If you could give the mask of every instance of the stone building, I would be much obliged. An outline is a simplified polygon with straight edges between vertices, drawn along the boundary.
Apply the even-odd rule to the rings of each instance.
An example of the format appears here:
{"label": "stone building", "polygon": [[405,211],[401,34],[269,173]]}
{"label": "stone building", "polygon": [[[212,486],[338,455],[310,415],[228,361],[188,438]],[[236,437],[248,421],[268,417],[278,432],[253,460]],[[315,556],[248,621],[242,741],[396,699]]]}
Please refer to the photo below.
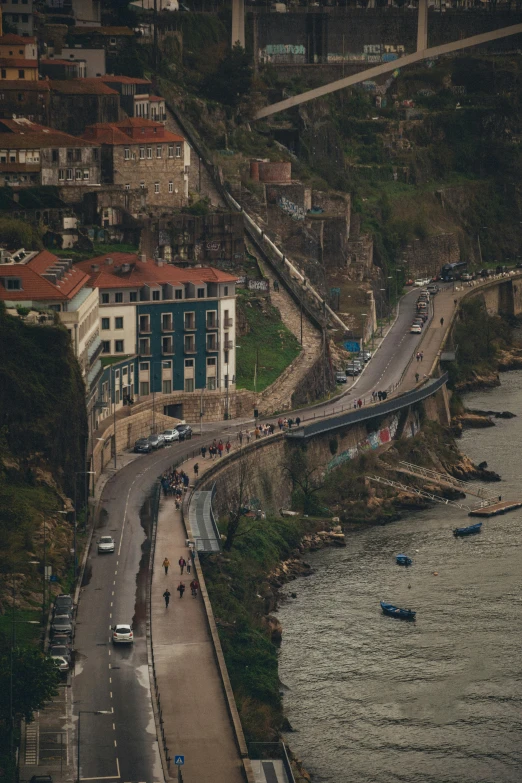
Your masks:
{"label": "stone building", "polygon": [[7,80],[0,82],[0,118],[24,118],[45,125],[49,124],[50,87],[48,81]]}
{"label": "stone building", "polygon": [[17,34],[21,36],[32,36],[34,31],[34,17],[33,0],[6,0],[2,0],[2,16],[5,21],[16,28]]}
{"label": "stone building", "polygon": [[183,207],[188,201],[188,168],[190,164],[190,148],[184,138],[166,130],[163,124],[149,120],[137,118],[129,118],[119,123],[99,123],[88,126],[83,136],[86,142],[102,146],[102,182],[122,186],[126,191],[147,190],[147,205],[175,208]]}
{"label": "stone building", "polygon": [[9,80],[32,81],[37,81],[39,77],[38,70],[38,64],[36,46],[36,42],[34,38],[30,37],[25,38],[14,34],[0,35],[0,81]]}
{"label": "stone building", "polygon": [[50,81],[50,112],[51,124],[59,130],[75,135],[81,135],[88,124],[117,122],[120,117],[120,105],[118,92],[105,84],[98,78],[55,80]]}
{"label": "stone building", "polygon": [[107,85],[118,92],[120,96],[120,106],[129,117],[137,117],[164,122],[166,118],[166,110],[165,99],[160,96],[152,95],[152,82],[148,79],[118,75],[106,75],[101,80]]}

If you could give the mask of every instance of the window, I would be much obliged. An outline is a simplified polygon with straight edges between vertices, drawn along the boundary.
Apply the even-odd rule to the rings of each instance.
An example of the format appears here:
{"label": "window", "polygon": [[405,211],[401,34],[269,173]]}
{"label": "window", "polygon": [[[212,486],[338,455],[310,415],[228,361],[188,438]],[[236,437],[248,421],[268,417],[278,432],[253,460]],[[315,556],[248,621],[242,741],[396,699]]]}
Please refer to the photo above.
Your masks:
{"label": "window", "polygon": [[140,182],[140,187],[141,189],[145,189],[145,182],[143,181]]}
{"label": "window", "polygon": [[177,144],[176,147],[176,158],[181,158],[181,144]]}
{"label": "window", "polygon": [[210,390],[216,390],[216,379],[214,376],[207,378],[207,389]]}
{"label": "window", "polygon": [[124,351],[124,341],[122,340],[116,340],[115,343],[115,353],[123,353]]}
{"label": "window", "polygon": [[90,175],[89,170],[84,170],[83,173],[83,180],[89,180]]}
{"label": "window", "polygon": [[213,334],[208,334],[206,339],[207,351],[217,351],[217,338],[215,333]]}
{"label": "window", "polygon": [[162,390],[163,394],[170,394],[172,391],[172,381],[170,380],[165,380],[165,378],[162,382]]}
{"label": "window", "polygon": [[160,301],[160,293],[162,293],[158,290],[154,290],[152,293],[152,300],[155,301]]}
{"label": "window", "polygon": [[149,383],[147,382],[140,382],[139,386],[139,390],[140,396],[148,396],[149,394]]}
{"label": "window", "polygon": [[217,315],[216,311],[207,311],[206,318],[206,328],[209,329],[216,329],[217,327]]}
{"label": "window", "polygon": [[195,329],[195,313],[193,312],[186,312],[184,315],[184,326],[185,330],[191,330]]}
{"label": "window", "polygon": [[162,146],[157,146],[156,149],[156,156],[157,158],[161,158],[162,156]]}
{"label": "window", "polygon": [[65,171],[64,169],[60,169],[59,172],[59,181],[64,181],[65,179]]}
{"label": "window", "polygon": [[99,150],[98,148],[94,148],[92,152],[93,160],[94,161],[99,161]]}
{"label": "window", "polygon": [[147,362],[141,362],[139,365],[139,367],[140,371],[147,372],[149,371],[149,363]]}
{"label": "window", "polygon": [[147,147],[147,159],[152,159],[153,155],[152,154],[152,147]]}
{"label": "window", "polygon": [[115,37],[111,37],[110,40],[110,45],[115,46],[117,42]]}
{"label": "window", "polygon": [[140,159],[145,159],[145,149],[144,147],[140,147],[139,150],[139,155]]}
{"label": "window", "polygon": [[228,350],[225,350],[224,353],[224,363],[227,364],[229,363],[229,354]]}
{"label": "window", "polygon": [[137,292],[130,292],[129,297],[129,301],[132,302],[137,302]]}
{"label": "window", "polygon": [[139,341],[139,353],[143,355],[146,355],[150,354],[150,339],[148,338],[140,338]]}
{"label": "window", "polygon": [[115,294],[115,303],[122,303],[123,301],[123,294],[122,292],[118,292],[116,293]]}
{"label": "window", "polygon": [[12,163],[16,163],[16,153],[10,153],[9,156],[9,162]]}
{"label": "window", "polygon": [[139,328],[140,332],[150,332],[150,316],[148,315],[140,315],[139,318]]}
{"label": "window", "polygon": [[184,349],[186,353],[194,353],[195,351],[195,343],[193,334],[188,336],[185,336],[184,345]]}
{"label": "window", "polygon": [[207,365],[208,367],[212,366],[216,366],[216,357],[212,357],[207,359]]}
{"label": "window", "polygon": [[169,181],[168,186],[168,191],[169,193],[173,193],[174,188],[173,185],[173,181]]}
{"label": "window", "polygon": [[169,337],[162,337],[162,353],[166,354],[170,354],[173,353],[173,341],[171,336],[167,336]]}
{"label": "window", "polygon": [[25,70],[23,69],[19,69],[18,72],[18,78],[20,79],[24,79],[25,77]]}
{"label": "window", "polygon": [[171,313],[163,313],[162,316],[162,330],[165,331],[172,331],[173,329],[173,318]]}
{"label": "window", "polygon": [[185,359],[184,364],[186,369],[187,368],[193,368],[194,366],[194,359]]}
{"label": "window", "polygon": [[105,317],[101,319],[101,329],[104,330],[109,330],[110,328],[110,318],[106,317]]}
{"label": "window", "polygon": [[187,392],[193,392],[194,390],[194,379],[192,378],[188,378],[186,379],[185,380],[184,387],[184,391]]}
{"label": "window", "polygon": [[130,183],[127,183],[124,185],[124,189],[127,191],[131,190],[130,189]]}
{"label": "window", "polygon": [[108,354],[110,354],[110,350],[111,342],[109,341],[102,341],[102,352]]}
{"label": "window", "polygon": [[175,293],[175,297],[174,295],[175,300],[181,300],[183,297],[183,293],[181,289],[176,289],[174,293]]}
{"label": "window", "polygon": [[81,161],[82,156],[81,155],[81,149],[75,149],[74,152],[74,158],[77,162]]}
{"label": "window", "polygon": [[67,181],[72,181],[73,179],[73,169],[69,168],[66,171],[66,177]]}
{"label": "window", "polygon": [[67,163],[68,162],[73,162],[73,150],[71,149],[67,149],[66,156]]}
{"label": "window", "polygon": [[203,288],[198,288],[197,291],[197,297],[198,299],[205,298],[205,289]]}
{"label": "window", "polygon": [[126,160],[130,160],[131,157],[130,152],[130,148],[124,148],[124,159]]}
{"label": "window", "polygon": [[158,182],[157,181],[154,185],[154,191],[157,195],[160,191],[160,183]]}
{"label": "window", "polygon": [[102,304],[109,304],[109,294],[107,293],[102,293],[101,298]]}
{"label": "window", "polygon": [[7,284],[6,286],[7,290],[22,290],[21,281],[19,278],[7,278]]}
{"label": "window", "polygon": [[51,153],[52,157],[52,162],[58,162],[59,158],[59,150],[57,149],[52,149]]}
{"label": "window", "polygon": [[168,156],[169,158],[173,158],[174,156],[174,146],[169,146],[168,149]]}
{"label": "window", "polygon": [[6,69],[1,69],[1,77],[2,79],[6,79]]}
{"label": "window", "polygon": [[228,286],[224,286],[224,296],[228,296],[229,291],[229,287]]}
{"label": "window", "polygon": [[115,320],[115,329],[123,329],[124,327],[124,321],[123,317],[116,317]]}

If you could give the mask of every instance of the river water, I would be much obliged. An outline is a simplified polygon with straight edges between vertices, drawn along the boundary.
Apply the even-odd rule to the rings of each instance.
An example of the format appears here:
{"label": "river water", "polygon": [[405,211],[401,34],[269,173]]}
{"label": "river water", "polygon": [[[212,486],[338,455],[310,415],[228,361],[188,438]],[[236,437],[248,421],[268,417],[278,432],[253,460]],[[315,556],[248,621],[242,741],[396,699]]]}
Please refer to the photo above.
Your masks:
{"label": "river water", "polygon": [[[371,528],[347,537],[347,549],[327,549],[308,557],[316,573],[287,586],[287,593],[295,591],[298,598],[285,602],[278,613],[284,630],[280,661],[280,677],[285,686],[285,709],[294,730],[286,739],[318,783],[519,783],[522,779],[522,656],[520,651],[522,620],[522,510],[485,521],[480,536],[455,540],[451,529],[472,523],[464,510],[439,506],[386,526]],[[498,421],[496,428],[465,431],[459,447],[476,462],[487,460],[489,468],[500,473],[504,481],[490,486],[505,498],[522,498],[520,443],[522,439],[522,371],[503,374],[501,388],[466,395],[467,407],[513,411],[519,418]],[[382,616],[379,605],[380,599],[418,610],[417,622],[413,625]],[[410,570],[395,565],[394,555],[405,551],[415,559]]]}

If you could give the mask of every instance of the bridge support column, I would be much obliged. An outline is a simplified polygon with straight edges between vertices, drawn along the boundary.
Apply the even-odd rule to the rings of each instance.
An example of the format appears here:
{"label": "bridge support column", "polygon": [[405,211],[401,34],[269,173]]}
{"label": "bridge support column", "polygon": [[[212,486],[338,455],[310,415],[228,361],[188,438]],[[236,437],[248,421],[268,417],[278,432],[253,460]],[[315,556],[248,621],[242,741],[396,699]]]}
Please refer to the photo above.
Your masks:
{"label": "bridge support column", "polygon": [[428,16],[428,0],[419,0],[418,11],[418,21],[417,44],[417,52],[427,49]]}
{"label": "bridge support column", "polygon": [[244,50],[245,48],[245,21],[244,0],[233,0],[232,5],[232,39],[231,44],[233,48],[238,42]]}

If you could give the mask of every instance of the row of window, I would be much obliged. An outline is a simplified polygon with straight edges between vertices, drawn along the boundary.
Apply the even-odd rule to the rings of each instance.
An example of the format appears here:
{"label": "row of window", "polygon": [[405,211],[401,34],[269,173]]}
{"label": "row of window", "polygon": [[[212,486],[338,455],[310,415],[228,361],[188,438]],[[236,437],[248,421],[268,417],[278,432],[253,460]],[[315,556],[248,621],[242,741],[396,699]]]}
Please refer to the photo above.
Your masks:
{"label": "row of window", "polygon": [[18,14],[12,13],[14,14],[6,14],[5,17],[6,22],[10,21],[14,23],[18,23],[19,22],[27,24],[29,21],[29,14]]}
{"label": "row of window", "polygon": [[[115,339],[114,341],[108,340],[102,340],[102,351],[106,354],[125,354],[125,339]],[[163,336],[161,339],[161,351],[163,355],[174,354],[174,341],[172,336]],[[216,334],[207,334],[206,339],[205,350],[209,352],[216,352],[220,349]],[[184,353],[197,353],[197,349],[195,339],[193,335],[185,336],[183,347]],[[150,338],[139,338],[139,354],[143,356],[147,356],[151,355],[151,347]],[[226,358],[225,361],[228,362],[228,353],[233,347],[233,341],[226,339],[222,342]],[[112,343],[114,343],[114,350],[111,351]],[[103,322],[102,329],[104,329]]]}
{"label": "row of window", "polygon": [[90,179],[90,173],[89,169],[75,169],[77,170],[69,168],[65,169],[59,169],[59,181],[81,181]]}
{"label": "row of window", "polygon": [[[17,78],[21,80],[25,79],[25,69],[18,69],[18,74]],[[0,71],[0,77],[3,79],[7,79],[7,69],[3,68]]]}
{"label": "row of window", "polygon": [[[176,144],[167,146],[167,158],[182,158],[182,144]],[[139,147],[139,159],[141,160],[148,159],[149,160],[153,158],[153,146],[146,147]],[[131,150],[131,148],[125,147],[124,150],[124,160],[133,160],[137,157]],[[156,159],[161,159],[163,156],[163,145],[157,145],[155,155]]]}
{"label": "row of window", "polygon": [[[161,327],[162,331],[172,331],[174,330],[172,313],[163,313],[161,316]],[[196,330],[195,312],[184,312],[184,330]],[[150,315],[139,315],[139,329],[140,333],[146,333],[151,331]],[[217,311],[212,311],[206,313],[206,329],[217,329]],[[114,318],[114,330],[124,330],[124,316],[118,316]],[[111,329],[111,317],[101,317],[101,326],[102,330],[106,331]],[[228,316],[228,311],[225,311],[224,326],[229,329],[232,325],[232,320]]]}
{"label": "row of window", "polygon": [[[150,385],[148,381],[140,381],[139,386],[139,393],[142,397],[150,395]],[[188,392],[190,393],[195,391],[195,382],[193,378],[186,378],[184,381],[184,392]],[[162,380],[162,385],[161,390],[163,394],[172,394],[172,381],[167,379],[164,380]],[[216,378],[213,376],[207,378],[206,386],[207,390],[212,391],[216,390]]]}
{"label": "row of window", "polygon": [[[111,303],[120,304],[124,303],[123,292],[115,292],[114,294],[104,293],[101,294],[101,304],[106,305]],[[159,289],[151,291],[151,301],[161,301],[161,295],[162,291]],[[202,299],[206,298],[206,292],[205,288],[197,288],[196,293],[196,299]],[[134,291],[129,291],[129,302],[134,303],[138,302],[138,292]],[[183,300],[183,291],[180,289],[174,289],[174,300]],[[223,286],[223,296],[227,297],[229,294],[229,286]],[[150,300],[144,299],[141,301],[148,301]]]}

